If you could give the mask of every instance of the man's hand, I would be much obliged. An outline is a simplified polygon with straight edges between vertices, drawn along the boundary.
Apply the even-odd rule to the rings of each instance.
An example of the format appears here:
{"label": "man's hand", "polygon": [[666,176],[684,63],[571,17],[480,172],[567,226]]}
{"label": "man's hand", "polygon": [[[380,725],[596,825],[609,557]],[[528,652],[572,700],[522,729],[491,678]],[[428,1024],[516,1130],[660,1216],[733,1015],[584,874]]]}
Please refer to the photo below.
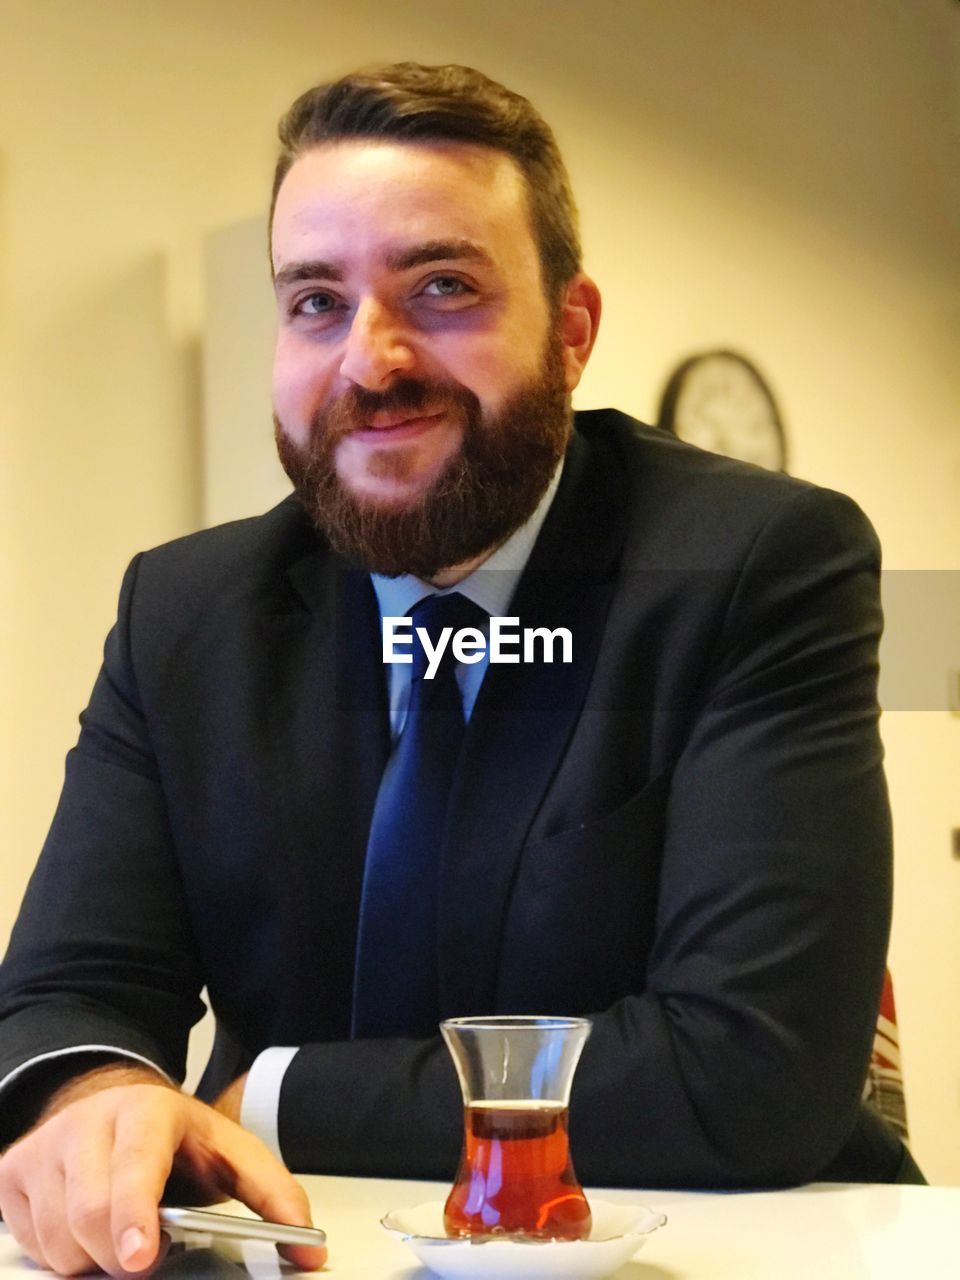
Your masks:
{"label": "man's hand", "polygon": [[249,1073],[244,1073],[227,1086],[211,1104],[216,1111],[239,1124],[244,1090]]}
{"label": "man's hand", "polygon": [[[233,1195],[263,1217],[294,1225],[312,1224],[305,1191],[257,1138],[212,1108],[176,1090],[153,1073],[136,1067],[102,1067],[58,1091],[37,1126],[0,1157],[0,1212],[18,1243],[37,1264],[69,1276],[98,1267],[116,1276],[144,1270],[157,1260],[160,1242],[157,1208],[171,1172],[187,1181],[193,1202],[209,1202]],[[280,1251],[301,1269],[314,1269],[325,1264],[326,1249],[284,1245]]]}

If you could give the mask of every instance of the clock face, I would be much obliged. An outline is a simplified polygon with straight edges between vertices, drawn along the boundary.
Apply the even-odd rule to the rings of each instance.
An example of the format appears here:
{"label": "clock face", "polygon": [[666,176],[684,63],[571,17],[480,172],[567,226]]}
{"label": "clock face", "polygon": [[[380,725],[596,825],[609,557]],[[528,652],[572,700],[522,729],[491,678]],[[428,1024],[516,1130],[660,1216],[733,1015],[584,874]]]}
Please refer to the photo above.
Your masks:
{"label": "clock face", "polygon": [[672,430],[679,438],[708,450],[775,470],[783,470],[785,463],[785,444],[781,422],[772,396],[758,372],[742,357],[726,352],[716,352],[694,358],[682,364],[671,379],[663,400],[660,425]]}

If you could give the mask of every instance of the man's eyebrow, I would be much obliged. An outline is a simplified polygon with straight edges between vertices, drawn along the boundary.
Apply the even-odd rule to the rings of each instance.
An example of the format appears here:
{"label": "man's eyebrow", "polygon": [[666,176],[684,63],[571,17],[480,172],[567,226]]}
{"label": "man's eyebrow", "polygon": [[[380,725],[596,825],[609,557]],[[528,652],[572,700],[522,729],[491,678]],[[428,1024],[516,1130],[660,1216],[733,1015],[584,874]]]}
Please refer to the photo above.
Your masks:
{"label": "man's eyebrow", "polygon": [[278,270],[274,276],[274,289],[280,289],[303,280],[325,280],[335,282],[343,281],[343,272],[331,263],[319,260],[312,260],[292,263]]}
{"label": "man's eyebrow", "polygon": [[404,270],[435,261],[450,260],[468,260],[489,266],[493,265],[493,258],[482,246],[468,239],[430,240],[407,249],[397,250],[387,255],[385,264],[392,270]]}
{"label": "man's eyebrow", "polygon": [[[493,259],[486,249],[475,242],[464,238],[428,241],[403,249],[394,250],[386,255],[385,261],[387,268],[393,271],[404,271],[430,262],[466,260],[489,266],[493,266]],[[329,262],[321,260],[306,260],[288,264],[274,274],[274,289],[281,290],[301,281],[310,280],[341,282],[345,279],[342,269]]]}

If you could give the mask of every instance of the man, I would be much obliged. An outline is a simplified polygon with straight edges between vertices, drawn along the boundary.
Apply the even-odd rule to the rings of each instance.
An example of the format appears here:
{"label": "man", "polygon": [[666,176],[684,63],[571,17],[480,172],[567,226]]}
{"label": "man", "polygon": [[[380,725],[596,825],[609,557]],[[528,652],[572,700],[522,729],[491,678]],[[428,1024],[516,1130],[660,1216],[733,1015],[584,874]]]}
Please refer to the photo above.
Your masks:
{"label": "man", "polygon": [[[859,1103],[884,965],[890,900],[889,831],[875,704],[878,548],[862,516],[848,499],[702,453],[607,410],[570,417],[569,401],[596,339],[600,295],[582,269],[573,200],[551,133],[526,101],[470,70],[400,64],[310,91],[284,117],[272,215],[272,260],[280,318],[274,375],[277,446],[298,495],[263,517],[186,538],[133,561],[57,814],[5,962],[0,1000],[0,1095],[8,1150],[0,1164],[0,1207],[31,1256],[61,1271],[143,1269],[158,1251],[157,1203],[172,1169],[175,1193],[194,1199],[231,1191],[266,1216],[305,1222],[305,1198],[268,1145],[295,1170],[446,1177],[459,1148],[459,1092],[435,1027],[439,1017],[498,1011],[588,1013],[595,1021],[574,1088],[572,1126],[576,1167],[586,1182],[756,1188],[824,1177],[890,1180],[918,1175],[896,1137]],[[447,666],[460,734],[429,746],[426,679],[381,661],[381,623],[451,589],[485,635],[498,615],[573,637],[573,661]],[[176,1090],[204,982],[218,1019],[217,1045],[196,1100]],[[413,740],[435,755],[409,768]]]}

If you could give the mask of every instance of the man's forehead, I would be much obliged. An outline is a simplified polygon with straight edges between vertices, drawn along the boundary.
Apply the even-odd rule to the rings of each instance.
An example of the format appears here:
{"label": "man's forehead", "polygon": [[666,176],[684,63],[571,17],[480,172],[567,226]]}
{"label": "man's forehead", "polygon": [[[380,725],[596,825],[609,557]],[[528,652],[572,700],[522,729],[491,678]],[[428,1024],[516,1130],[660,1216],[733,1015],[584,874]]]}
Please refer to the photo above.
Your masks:
{"label": "man's forehead", "polygon": [[394,254],[403,252],[404,243],[438,240],[471,242],[483,248],[490,239],[515,234],[519,223],[529,224],[525,182],[519,169],[510,156],[486,147],[450,142],[398,142],[391,140],[346,140],[313,147],[296,160],[282,182],[274,211],[273,242],[280,259],[289,259],[289,242],[323,234],[346,239],[376,230],[395,242]]}
{"label": "man's forehead", "polygon": [[375,183],[381,180],[395,181],[404,174],[412,184],[442,183],[456,175],[461,178],[470,177],[502,195],[523,191],[523,177],[515,160],[507,153],[488,146],[454,140],[375,138],[347,138],[317,144],[305,150],[293,163],[283,183],[283,187],[295,177],[303,183],[323,183],[328,189],[358,181]]}

